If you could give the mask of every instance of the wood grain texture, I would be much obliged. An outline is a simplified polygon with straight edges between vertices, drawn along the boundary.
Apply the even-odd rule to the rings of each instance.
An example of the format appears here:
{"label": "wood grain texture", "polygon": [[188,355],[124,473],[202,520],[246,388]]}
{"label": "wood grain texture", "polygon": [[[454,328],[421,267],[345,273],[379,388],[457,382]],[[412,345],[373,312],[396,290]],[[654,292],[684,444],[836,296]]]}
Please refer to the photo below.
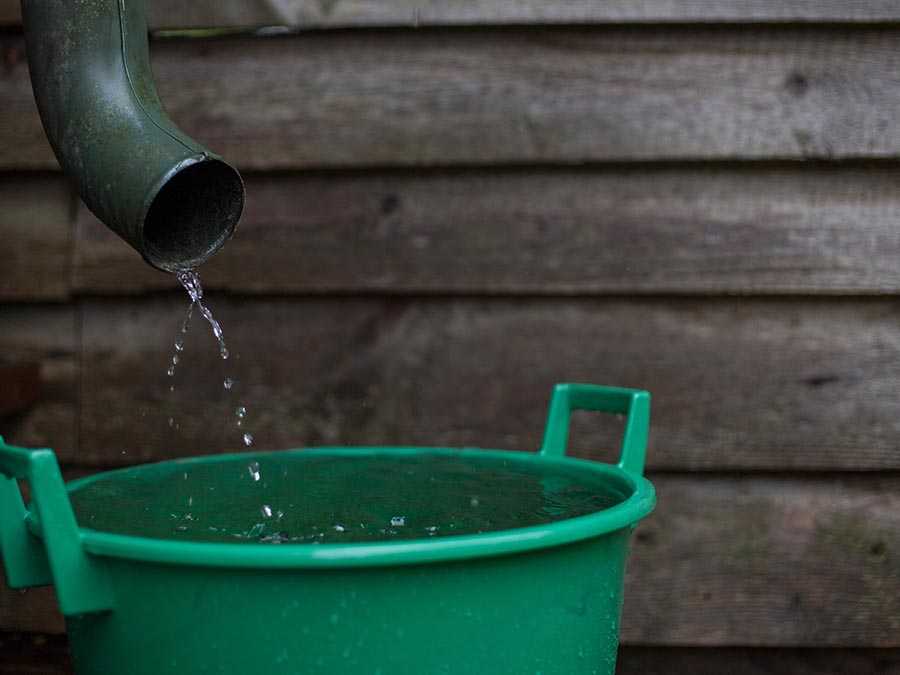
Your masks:
{"label": "wood grain texture", "polygon": [[726,672],[730,675],[849,675],[900,675],[900,650],[892,649],[771,649],[763,648],[683,648],[636,646],[626,645],[620,648],[616,675],[722,675]]}
{"label": "wood grain texture", "polygon": [[[616,675],[721,675],[726,672],[732,675],[881,675],[900,675],[900,649],[828,649],[651,647],[624,645],[619,650]],[[0,633],[0,675],[72,675],[71,661],[65,636],[36,634]]]}
{"label": "wood grain texture", "polygon": [[[135,301],[91,301],[85,309],[80,449],[63,458],[89,467],[240,449],[240,433],[234,426],[233,408],[244,404],[250,411],[248,425],[261,449],[334,444],[413,444],[534,449],[539,444],[549,391],[556,381],[581,381],[647,388],[654,394],[653,434],[648,462],[659,470],[898,470],[900,429],[894,396],[900,365],[896,301],[888,300],[645,299],[506,301],[502,300],[229,299],[209,293],[208,300],[223,324],[233,358],[223,365],[207,327],[196,323],[174,379],[165,375],[187,301],[178,296]],[[587,416],[573,432],[574,448],[591,456],[610,458],[620,428],[610,419]],[[221,386],[227,374],[239,383],[230,393]]]}
{"label": "wood grain texture", "polygon": [[0,239],[3,243],[3,267],[0,276],[0,300],[58,300],[68,297],[70,290],[72,256],[72,240],[74,205],[73,197],[65,181],[58,175],[8,175],[0,175]]}
{"label": "wood grain texture", "polygon": [[40,399],[24,411],[12,416],[0,419],[0,433],[7,441],[21,445],[57,448],[61,454],[71,456],[77,447],[77,431],[79,376],[79,345],[76,307],[63,305],[0,305],[0,356],[9,363],[40,364]]}
{"label": "wood grain texture", "polygon": [[[731,0],[714,2],[709,0],[690,0],[674,3],[667,0],[606,0],[571,0],[550,3],[539,0],[318,0],[205,0],[186,3],[179,0],[155,0],[148,2],[152,27],[268,25],[284,25],[312,28],[320,27],[576,23],[721,21],[750,22],[773,21],[891,21],[900,18],[900,10],[892,0],[789,0]],[[16,24],[20,22],[19,0],[0,0],[0,24]]]}
{"label": "wood grain texture", "polygon": [[[646,27],[630,27],[332,32],[277,38],[161,41],[154,45],[154,68],[163,100],[179,125],[246,170],[387,165],[410,166],[497,163],[578,163],[611,160],[896,157],[900,146],[900,29],[891,27]],[[0,35],[0,49],[11,55],[0,72],[0,168],[53,168],[55,164],[35,111],[19,36]]]}
{"label": "wood grain texture", "polygon": [[[833,476],[820,478],[733,478],[660,475],[653,478],[659,493],[658,511],[638,528],[629,562],[622,629],[622,641],[630,644],[899,647],[900,639],[900,477]],[[45,614],[44,595],[31,591],[24,596],[6,590],[0,593],[0,629],[55,632],[61,628],[55,613]]]}
{"label": "wood grain texture", "polygon": [[[206,287],[242,293],[453,293],[457,294],[744,293],[895,293],[900,290],[900,197],[897,190],[900,169],[855,167],[615,165],[596,169],[561,169],[359,172],[247,175],[247,207],[236,237],[202,270]],[[138,255],[82,206],[78,219],[74,285],[79,293],[126,294],[172,288],[172,278],[140,263]]]}
{"label": "wood grain texture", "polygon": [[831,477],[814,480],[787,478],[712,478],[704,480],[685,476],[656,479],[659,503],[657,512],[638,528],[628,570],[622,634],[626,642],[653,644],[778,646],[900,646],[900,502],[898,477]]}

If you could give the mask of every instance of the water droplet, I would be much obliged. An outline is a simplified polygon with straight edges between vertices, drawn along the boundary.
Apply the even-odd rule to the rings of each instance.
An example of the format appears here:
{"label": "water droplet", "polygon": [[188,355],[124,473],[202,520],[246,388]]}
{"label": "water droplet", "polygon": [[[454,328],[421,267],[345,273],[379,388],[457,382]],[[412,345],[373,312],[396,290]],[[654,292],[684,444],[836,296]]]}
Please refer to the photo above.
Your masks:
{"label": "water droplet", "polygon": [[431,536],[432,536],[437,533],[438,527],[436,526],[427,526],[429,527],[425,527],[425,532]]}
{"label": "water droplet", "polygon": [[184,350],[184,341],[182,337],[178,337],[175,342],[174,345],[176,351],[181,352]]}
{"label": "water droplet", "polygon": [[479,506],[479,499],[476,497],[472,497],[470,500],[470,506],[475,507]]}
{"label": "water droplet", "polygon": [[175,373],[175,369],[174,364],[167,369],[167,374],[169,377],[173,377]]}
{"label": "water droplet", "polygon": [[168,420],[168,424],[170,428],[173,427],[174,427],[174,420],[171,416]]}
{"label": "water droplet", "polygon": [[231,390],[234,384],[234,382],[232,378],[228,377],[226,377],[223,382],[224,389],[229,390]]}
{"label": "water droplet", "polygon": [[245,446],[249,447],[253,445],[254,439],[251,433],[245,433],[243,436],[243,441],[245,445]]}
{"label": "water droplet", "polygon": [[261,512],[263,516],[267,518],[271,518],[273,514],[271,506],[267,505],[263,505],[261,508]]}
{"label": "water droplet", "polygon": [[343,532],[345,531],[345,527],[339,524],[337,524],[333,526],[334,531],[339,532]]}
{"label": "water droplet", "polygon": [[188,527],[185,525],[177,525],[175,529],[180,532],[183,532],[188,530]]}
{"label": "water droplet", "polygon": [[240,419],[244,418],[247,414],[247,409],[243,406],[239,406],[236,410],[235,415]]}
{"label": "water droplet", "polygon": [[175,391],[175,387],[174,385],[170,385],[169,390],[170,392],[174,392]]}
{"label": "water droplet", "polygon": [[173,366],[178,364],[180,360],[179,356],[177,353],[173,355],[172,360],[172,364]]}
{"label": "water droplet", "polygon": [[220,350],[221,359],[226,360],[229,358],[230,354],[227,348],[223,346]]}
{"label": "water droplet", "polygon": [[405,526],[406,522],[405,516],[393,516],[390,522],[392,527],[400,527]]}
{"label": "water droplet", "polygon": [[248,471],[250,475],[254,481],[259,481],[261,476],[260,473],[260,467],[258,462],[253,461],[248,466]]}

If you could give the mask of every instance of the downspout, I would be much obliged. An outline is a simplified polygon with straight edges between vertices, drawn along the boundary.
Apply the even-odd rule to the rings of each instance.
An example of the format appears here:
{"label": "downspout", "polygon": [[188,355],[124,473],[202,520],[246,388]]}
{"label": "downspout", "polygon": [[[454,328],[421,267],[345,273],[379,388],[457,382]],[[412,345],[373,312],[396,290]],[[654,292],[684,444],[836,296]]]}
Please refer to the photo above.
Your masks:
{"label": "downspout", "polygon": [[196,267],[214,254],[231,236],[243,209],[244,189],[239,172],[177,128],[164,112],[153,81],[150,65],[145,0],[22,0],[26,45],[33,88],[43,125],[61,167],[75,182],[85,204],[103,222],[136,249],[150,265],[169,272]]}

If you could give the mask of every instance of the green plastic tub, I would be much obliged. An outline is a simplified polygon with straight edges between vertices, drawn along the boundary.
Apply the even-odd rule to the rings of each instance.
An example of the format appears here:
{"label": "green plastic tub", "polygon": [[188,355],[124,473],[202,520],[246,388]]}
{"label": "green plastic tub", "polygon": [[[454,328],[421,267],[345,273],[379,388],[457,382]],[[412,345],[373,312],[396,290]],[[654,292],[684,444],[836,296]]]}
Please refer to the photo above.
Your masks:
{"label": "green plastic tub", "polygon": [[[54,585],[67,625],[76,672],[80,675],[179,675],[395,674],[604,674],[614,673],[624,571],[630,533],[655,504],[654,487],[642,476],[649,419],[649,395],[644,391],[571,384],[555,387],[542,449],[537,453],[468,449],[400,448],[329,448],[201,457],[107,472],[65,485],[52,451],[0,446],[0,549],[11,588]],[[627,415],[620,462],[611,465],[565,457],[570,411],[578,409]],[[29,481],[34,499],[26,509],[15,478]]]}

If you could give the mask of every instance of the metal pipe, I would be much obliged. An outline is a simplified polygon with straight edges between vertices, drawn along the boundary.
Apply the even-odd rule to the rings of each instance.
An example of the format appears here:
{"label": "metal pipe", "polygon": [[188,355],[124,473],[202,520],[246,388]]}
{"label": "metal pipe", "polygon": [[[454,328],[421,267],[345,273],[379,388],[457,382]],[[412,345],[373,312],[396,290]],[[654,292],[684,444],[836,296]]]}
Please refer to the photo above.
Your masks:
{"label": "metal pipe", "polygon": [[216,252],[230,238],[240,217],[244,200],[244,186],[238,171],[178,129],[163,110],[155,87],[150,66],[145,0],[22,0],[26,44],[32,83],[43,126],[62,168],[76,182],[80,195],[92,212],[140,253],[153,266],[169,272],[196,267]]}

